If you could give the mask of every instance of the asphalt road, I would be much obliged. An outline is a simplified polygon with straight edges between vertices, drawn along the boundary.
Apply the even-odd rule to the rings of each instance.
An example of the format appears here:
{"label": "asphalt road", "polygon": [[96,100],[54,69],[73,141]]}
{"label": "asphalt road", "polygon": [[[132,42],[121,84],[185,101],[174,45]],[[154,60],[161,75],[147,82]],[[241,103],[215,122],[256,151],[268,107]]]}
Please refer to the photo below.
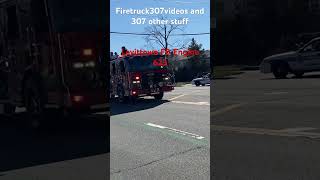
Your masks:
{"label": "asphalt road", "polygon": [[183,87],[177,87],[174,91],[167,93],[162,101],[157,101],[152,98],[144,98],[140,100],[135,104],[122,104],[114,102],[111,105],[111,118],[110,122],[111,132],[111,141],[110,166],[111,179],[115,180],[119,179],[124,180],[142,180],[157,179],[170,180],[189,179],[206,180],[210,178],[210,123],[209,119],[210,103],[210,87],[197,87],[188,85]]}
{"label": "asphalt road", "polygon": [[299,79],[292,77],[280,80],[274,79],[272,75],[265,75],[255,71],[248,71],[243,74],[223,80],[215,80],[213,87],[211,91],[213,95],[211,110],[211,147],[213,151],[212,158],[212,174],[216,180],[312,180],[320,179],[320,117],[320,73],[306,74],[304,78]]}
{"label": "asphalt road", "polygon": [[89,180],[104,180],[108,177],[109,163],[108,165],[109,155],[108,151],[109,145],[108,139],[109,137],[109,127],[106,115],[97,115],[89,117],[67,118],[62,118],[53,113],[46,116],[47,117],[40,118],[42,127],[36,131],[30,127],[31,121],[36,118],[27,118],[25,113],[21,113],[10,117],[0,116],[0,180]]}

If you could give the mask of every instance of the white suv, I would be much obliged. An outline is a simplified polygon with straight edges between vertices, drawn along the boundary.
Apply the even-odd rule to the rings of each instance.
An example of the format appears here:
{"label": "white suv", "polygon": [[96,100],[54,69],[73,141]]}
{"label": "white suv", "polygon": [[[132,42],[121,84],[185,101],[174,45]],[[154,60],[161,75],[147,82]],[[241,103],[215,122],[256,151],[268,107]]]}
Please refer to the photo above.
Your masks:
{"label": "white suv", "polygon": [[206,84],[210,84],[210,73],[206,74],[205,74],[200,77],[196,78],[191,81],[192,85],[201,86],[199,85],[205,86]]}
{"label": "white suv", "polygon": [[273,55],[265,58],[260,65],[260,71],[263,73],[273,73],[276,78],[284,78],[289,74],[287,73],[292,73],[298,77],[300,77],[307,72],[320,71],[320,38],[315,38],[298,50],[280,54]]}

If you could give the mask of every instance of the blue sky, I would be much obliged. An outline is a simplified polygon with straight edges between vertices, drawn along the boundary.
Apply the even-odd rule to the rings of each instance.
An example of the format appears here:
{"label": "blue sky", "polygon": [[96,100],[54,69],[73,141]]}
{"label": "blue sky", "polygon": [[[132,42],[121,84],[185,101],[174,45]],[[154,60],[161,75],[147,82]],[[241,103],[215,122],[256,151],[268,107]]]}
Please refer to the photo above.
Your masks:
{"label": "blue sky", "polygon": [[[111,0],[110,5],[110,32],[123,32],[144,33],[147,26],[151,26],[149,24],[143,25],[131,25],[131,18],[135,17],[135,18],[139,17],[143,18],[152,19],[159,17],[159,15],[120,15],[115,13],[117,7],[127,9],[128,8],[139,9],[152,7],[156,8],[157,7],[185,9],[199,9],[204,8],[206,14],[202,15],[165,15],[169,19],[189,18],[189,23],[185,25],[184,33],[209,33],[210,31],[210,0]],[[125,45],[127,49],[152,49],[147,44],[144,38],[145,36],[128,35],[110,34],[110,50],[113,52],[120,52],[121,47]],[[193,36],[178,36],[177,38],[183,42],[188,42],[191,38],[195,38],[197,42],[202,44],[204,49],[210,49],[210,35],[208,34],[207,35]],[[154,48],[158,49],[160,46],[155,46]]]}

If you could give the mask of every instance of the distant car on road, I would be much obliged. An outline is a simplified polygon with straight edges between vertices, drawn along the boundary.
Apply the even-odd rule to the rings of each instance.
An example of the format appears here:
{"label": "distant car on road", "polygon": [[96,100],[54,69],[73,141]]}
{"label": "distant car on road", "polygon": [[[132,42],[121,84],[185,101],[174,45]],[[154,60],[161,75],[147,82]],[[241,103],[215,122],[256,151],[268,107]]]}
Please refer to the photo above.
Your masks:
{"label": "distant car on road", "polygon": [[260,66],[260,71],[263,73],[273,73],[276,78],[286,78],[289,73],[292,73],[298,77],[302,77],[304,73],[318,71],[320,71],[320,37],[313,39],[304,45],[296,51],[293,51],[274,55],[264,58]]}
{"label": "distant car on road", "polygon": [[201,86],[199,85],[205,86],[206,84],[210,84],[210,73],[207,73],[203,74],[199,77],[196,78],[191,81],[192,85]]}

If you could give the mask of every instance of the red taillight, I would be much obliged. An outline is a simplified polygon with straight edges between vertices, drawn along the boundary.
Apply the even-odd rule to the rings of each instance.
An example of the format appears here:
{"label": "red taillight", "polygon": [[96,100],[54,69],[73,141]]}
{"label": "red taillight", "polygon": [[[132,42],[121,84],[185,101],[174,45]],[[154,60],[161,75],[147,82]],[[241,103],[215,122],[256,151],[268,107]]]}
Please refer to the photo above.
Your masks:
{"label": "red taillight", "polygon": [[141,79],[141,73],[137,72],[132,73],[130,74],[130,78],[134,81],[140,81]]}
{"label": "red taillight", "polygon": [[84,97],[82,96],[73,96],[73,98],[72,98],[74,102],[79,102],[83,101]]}
{"label": "red taillight", "polygon": [[136,91],[132,91],[132,94],[135,95],[138,93]]}

